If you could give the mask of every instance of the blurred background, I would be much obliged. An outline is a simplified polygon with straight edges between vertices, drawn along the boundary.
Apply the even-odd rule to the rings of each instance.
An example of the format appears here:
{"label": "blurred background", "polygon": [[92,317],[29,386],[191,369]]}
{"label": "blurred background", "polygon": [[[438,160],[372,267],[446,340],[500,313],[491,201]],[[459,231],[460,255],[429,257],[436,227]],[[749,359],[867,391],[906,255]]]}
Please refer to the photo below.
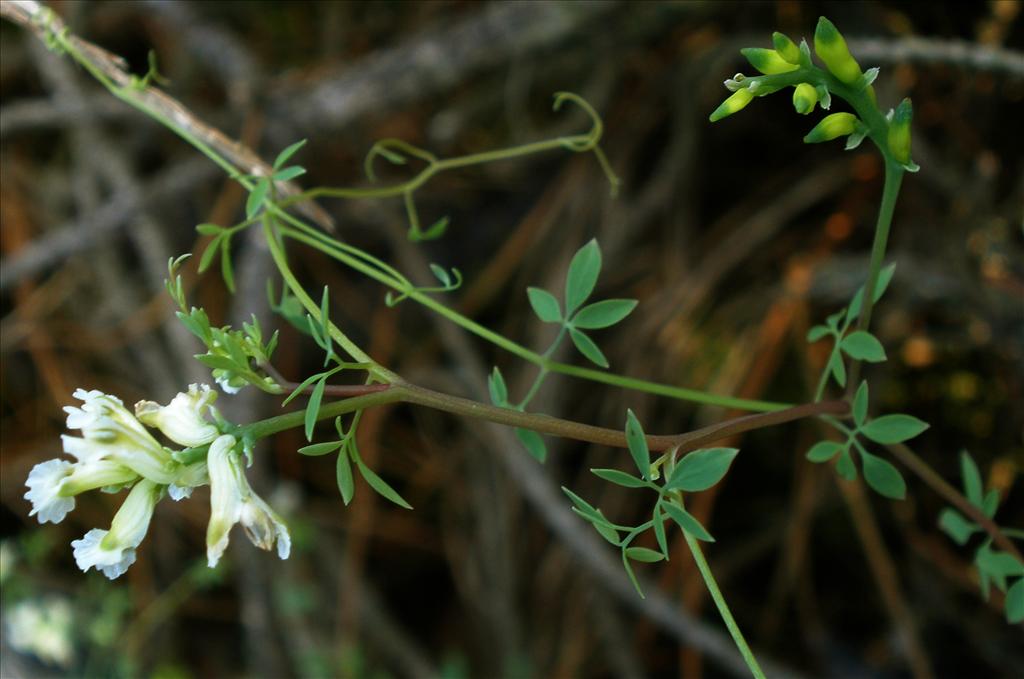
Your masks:
{"label": "blurred background", "polygon": [[[805,344],[806,329],[845,304],[864,277],[883,177],[874,150],[800,143],[821,115],[797,116],[786,93],[755,100],[745,111],[712,125],[706,117],[727,94],[721,81],[748,67],[738,49],[769,45],[772,30],[810,39],[820,13],[840,27],[862,67],[881,66],[876,88],[883,108],[914,98],[914,157],[924,169],[905,178],[888,253],[899,269],[873,321],[890,360],[867,371],[876,412],[907,412],[932,423],[913,448],[958,487],[960,449],[969,449],[1004,501],[997,520],[1021,526],[1024,407],[1024,115],[1024,18],[1021,3],[669,2],[51,2],[76,34],[124,57],[140,75],[153,48],[171,96],[266,159],[302,137],[303,185],[363,185],[362,158],[376,139],[398,137],[447,157],[586,130],[588,122],[577,110],[550,111],[554,91],[577,91],[605,117],[604,149],[624,184],[614,200],[593,156],[556,152],[438,175],[416,194],[422,221],[452,219],[444,239],[419,246],[407,242],[401,201],[322,201],[341,235],[422,281],[430,261],[460,268],[467,283],[446,301],[485,325],[542,351],[553,335],[528,309],[527,284],[559,291],[571,253],[597,236],[606,261],[597,295],[639,298],[639,309],[615,329],[594,333],[617,372],[722,394],[796,402],[808,401],[828,347]],[[672,561],[640,569],[648,596],[641,601],[624,578],[617,553],[571,512],[558,486],[567,485],[622,522],[642,521],[648,500],[595,479],[587,469],[624,464],[623,451],[549,439],[549,463],[533,463],[508,430],[403,406],[367,411],[359,434],[363,456],[417,508],[411,513],[382,500],[359,481],[350,507],[340,502],[331,459],[300,457],[301,431],[262,442],[250,475],[254,487],[289,519],[295,546],[287,562],[257,550],[236,529],[227,557],[215,571],[204,565],[208,488],[184,502],[161,502],[136,564],[119,581],[77,571],[68,542],[109,523],[121,497],[89,492],[62,524],[41,526],[28,517],[24,480],[34,464],[59,455],[65,407],[76,387],[165,402],[191,382],[211,382],[162,287],[168,257],[202,250],[196,223],[233,224],[244,215],[244,193],[187,143],[101,89],[83,70],[47,51],[33,35],[5,21],[0,27],[0,291],[0,348],[2,677],[714,677],[744,674],[680,536],[671,537]],[[743,449],[725,483],[688,501],[718,541],[705,551],[755,652],[781,676],[1024,676],[1022,632],[1004,622],[1000,592],[983,601],[970,560],[979,539],[960,549],[935,528],[944,501],[907,471],[908,500],[890,502],[803,460],[818,431],[806,422],[757,432],[729,442]],[[497,364],[520,396],[535,370],[409,303],[385,308],[384,290],[317,253],[295,247],[291,260],[312,291],[330,285],[333,318],[382,363],[427,386],[487,401],[485,375]],[[257,316],[283,334],[274,362],[296,381],[318,368],[317,346],[270,314],[264,288],[273,266],[255,234],[236,239],[237,295],[229,296],[215,271],[198,277],[193,260],[183,269],[191,300],[222,325]],[[631,406],[650,432],[681,432],[738,414],[552,376],[532,406],[536,410],[618,429]],[[229,420],[245,422],[279,413],[280,399],[244,392],[217,402]],[[568,348],[558,358],[584,363]]]}

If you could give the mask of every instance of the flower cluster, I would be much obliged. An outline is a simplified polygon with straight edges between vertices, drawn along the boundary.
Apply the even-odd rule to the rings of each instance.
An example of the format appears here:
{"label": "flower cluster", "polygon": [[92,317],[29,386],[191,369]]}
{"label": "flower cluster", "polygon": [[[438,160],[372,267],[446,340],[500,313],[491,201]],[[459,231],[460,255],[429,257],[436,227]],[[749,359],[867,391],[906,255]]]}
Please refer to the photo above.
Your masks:
{"label": "flower cluster", "polygon": [[[71,543],[77,564],[84,571],[94,567],[112,579],[121,575],[136,559],[135,551],[144,538],[157,503],[166,494],[176,501],[188,497],[194,487],[210,484],[212,501],[208,548],[208,565],[215,566],[227,544],[230,527],[241,522],[252,542],[264,550],[277,543],[280,558],[287,558],[291,543],[285,524],[247,484],[234,437],[221,432],[230,427],[212,405],[218,395],[208,385],[191,385],[187,393],[178,393],[166,407],[151,401],[139,401],[132,415],[118,398],[96,391],[77,390],[73,395],[83,402],[81,407],[65,406],[68,428],[81,430],[82,436],[62,435],[64,450],[75,462],[57,458],[37,464],[28,475],[26,497],[33,506],[29,516],[36,515],[41,523],[59,523],[75,506],[75,496],[97,488],[110,492],[131,489],[108,530],[94,529]],[[187,449],[208,448],[207,458],[195,460],[195,454],[186,456],[159,443],[147,427],[155,428],[168,439]]]}
{"label": "flower cluster", "polygon": [[883,116],[878,109],[876,96],[872,84],[878,74],[877,67],[863,71],[850,51],[844,38],[828,18],[820,17],[814,36],[814,51],[826,68],[822,69],[812,63],[810,48],[803,39],[798,47],[788,36],[777,32],[773,34],[773,48],[746,48],[740,51],[761,75],[749,77],[739,73],[725,81],[725,87],[733,93],[709,116],[712,123],[744,109],[755,97],[764,96],[788,87],[793,87],[793,105],[798,114],[809,115],[817,105],[826,111],[830,108],[833,94],[847,100],[857,113],[840,112],[827,115],[804,138],[804,143],[817,143],[845,137],[847,150],[855,148],[867,137],[871,138],[887,157],[909,172],[919,169],[910,157],[912,107],[909,99],[905,99],[896,109]]}

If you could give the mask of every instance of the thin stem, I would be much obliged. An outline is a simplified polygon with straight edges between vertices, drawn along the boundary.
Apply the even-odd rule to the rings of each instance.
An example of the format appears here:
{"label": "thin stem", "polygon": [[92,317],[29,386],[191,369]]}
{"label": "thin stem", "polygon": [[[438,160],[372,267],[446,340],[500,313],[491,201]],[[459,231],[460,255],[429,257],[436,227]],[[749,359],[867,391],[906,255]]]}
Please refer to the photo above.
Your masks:
{"label": "thin stem", "polygon": [[719,588],[716,580],[704,556],[697,540],[684,531],[684,537],[707,588],[732,638],[753,676],[758,679],[764,679],[765,676],[736,622]]}
{"label": "thin stem", "polygon": [[[532,400],[538,392],[543,382],[550,371],[545,365],[539,367],[538,372],[533,382],[524,397],[515,408],[522,411]],[[560,344],[566,333],[566,326],[562,325],[554,339],[542,356],[545,359],[549,359]]]}
{"label": "thin stem", "polygon": [[[885,157],[885,176],[883,194],[879,212],[869,266],[868,278],[862,300],[862,306],[857,326],[858,330],[868,330],[874,305],[874,296],[886,250],[893,215],[905,169],[893,160]],[[854,389],[859,378],[860,361],[851,362],[849,373],[850,375],[849,388]]]}

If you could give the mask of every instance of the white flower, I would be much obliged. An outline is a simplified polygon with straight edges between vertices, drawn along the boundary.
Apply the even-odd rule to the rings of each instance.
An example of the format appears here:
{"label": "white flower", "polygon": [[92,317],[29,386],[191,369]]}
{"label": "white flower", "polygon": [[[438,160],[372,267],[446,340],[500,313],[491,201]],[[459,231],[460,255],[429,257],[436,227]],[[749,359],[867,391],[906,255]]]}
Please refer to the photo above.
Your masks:
{"label": "white flower", "polygon": [[40,523],[59,523],[75,506],[74,496],[85,491],[106,486],[115,486],[132,482],[139,478],[135,472],[117,463],[107,460],[97,460],[74,464],[58,459],[54,459],[36,465],[30,473],[26,483],[29,490],[24,497],[32,503],[33,508],[29,515],[38,515]]}
{"label": "white flower", "polygon": [[162,487],[151,481],[142,478],[134,487],[113,519],[110,530],[92,529],[82,539],[71,542],[76,562],[81,570],[86,571],[92,567],[102,571],[109,579],[119,578],[136,559],[135,549],[144,539],[156,504],[162,491]]}
{"label": "white flower", "polygon": [[183,467],[173,483],[168,486],[168,494],[175,501],[190,497],[194,487],[209,484],[209,479],[206,461],[200,461]]}
{"label": "white flower", "polygon": [[25,484],[30,490],[23,496],[32,503],[32,509],[28,516],[38,515],[39,523],[51,522],[56,524],[63,520],[67,513],[74,509],[75,501],[73,497],[66,497],[59,495],[60,488],[66,478],[71,475],[74,465],[64,460],[55,459],[34,465]]}
{"label": "white flower", "polygon": [[231,435],[219,436],[211,445],[207,459],[211,490],[211,515],[207,535],[208,565],[212,568],[217,564],[228,544],[230,531],[235,523],[241,523],[251,541],[261,549],[270,550],[276,542],[278,556],[285,560],[290,554],[290,535],[281,518],[257,495],[253,492],[245,476],[240,457],[233,449],[237,441]]}
{"label": "white flower", "polygon": [[163,434],[176,443],[188,447],[195,447],[212,442],[219,434],[217,427],[204,416],[212,410],[212,405],[218,394],[207,385],[191,384],[187,393],[178,393],[166,407],[152,401],[140,401],[135,406],[135,414],[142,423],[159,429]]}
{"label": "white flower", "polygon": [[233,372],[222,369],[213,369],[212,375],[219,386],[228,394],[237,394],[244,387],[248,384],[245,380]]}
{"label": "white flower", "polygon": [[164,484],[172,482],[179,466],[171,457],[170,452],[158,443],[143,425],[125,409],[120,399],[98,392],[79,389],[73,394],[84,402],[82,407],[65,407],[68,428],[82,430],[84,438],[63,435],[64,451],[82,462],[109,460],[133,470],[145,478]]}

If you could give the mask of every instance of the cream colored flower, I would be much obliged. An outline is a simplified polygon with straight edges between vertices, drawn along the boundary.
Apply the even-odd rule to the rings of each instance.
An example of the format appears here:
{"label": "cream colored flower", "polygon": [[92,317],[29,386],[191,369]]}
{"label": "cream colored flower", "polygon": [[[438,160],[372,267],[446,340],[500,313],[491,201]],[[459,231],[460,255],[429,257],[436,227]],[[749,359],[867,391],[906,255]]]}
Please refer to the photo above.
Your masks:
{"label": "cream colored flower", "polygon": [[207,419],[207,415],[212,414],[213,404],[218,394],[207,385],[191,384],[187,393],[178,393],[166,407],[152,401],[140,401],[135,406],[135,414],[142,423],[157,428],[172,441],[186,447],[195,447],[212,442],[219,434],[217,427]]}
{"label": "cream colored flower", "polygon": [[143,478],[133,488],[112,521],[111,530],[91,529],[82,539],[71,542],[77,565],[84,571],[94,567],[110,579],[119,578],[136,559],[136,549],[145,537],[156,504],[163,490],[161,486]]}
{"label": "cream colored flower", "polygon": [[208,565],[212,568],[217,564],[228,544],[230,530],[237,523],[241,523],[249,538],[259,549],[270,550],[276,544],[279,557],[286,560],[290,552],[290,536],[287,528],[280,516],[269,507],[265,501],[253,492],[245,476],[240,456],[234,449],[236,442],[233,436],[225,435],[217,438],[210,446],[207,461],[211,490],[211,515],[207,535]]}

